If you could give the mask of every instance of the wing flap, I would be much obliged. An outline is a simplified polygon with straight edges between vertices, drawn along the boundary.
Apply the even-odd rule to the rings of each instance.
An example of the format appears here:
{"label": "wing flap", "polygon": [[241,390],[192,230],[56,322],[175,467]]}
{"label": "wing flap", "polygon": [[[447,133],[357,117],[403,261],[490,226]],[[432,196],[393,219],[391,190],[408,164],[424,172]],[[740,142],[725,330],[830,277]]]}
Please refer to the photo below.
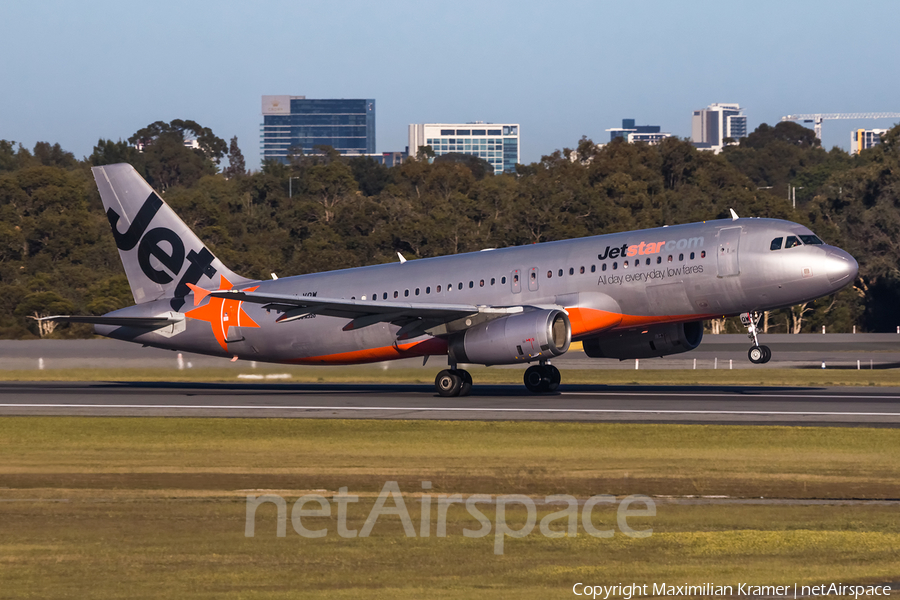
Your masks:
{"label": "wing flap", "polygon": [[[385,322],[407,325],[409,321],[417,321],[428,327],[436,327],[446,323],[465,323],[466,317],[479,316],[478,322],[523,311],[523,306],[498,307],[463,304],[415,303],[388,301],[370,301],[248,292],[237,290],[224,290],[208,293],[210,297],[262,304],[267,309],[284,313],[275,320],[281,324],[313,314],[351,319],[343,331],[355,330]],[[401,335],[405,335],[414,330],[421,332],[421,328],[409,327]]]}

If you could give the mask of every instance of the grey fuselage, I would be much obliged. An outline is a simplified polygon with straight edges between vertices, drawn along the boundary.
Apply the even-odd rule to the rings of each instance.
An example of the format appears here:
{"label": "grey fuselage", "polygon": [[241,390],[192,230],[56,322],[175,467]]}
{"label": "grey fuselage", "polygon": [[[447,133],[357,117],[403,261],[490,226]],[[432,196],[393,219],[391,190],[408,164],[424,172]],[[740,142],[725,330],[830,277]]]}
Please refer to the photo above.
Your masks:
{"label": "grey fuselage", "polygon": [[[415,303],[461,303],[492,306],[564,307],[570,313],[573,340],[613,334],[624,329],[660,323],[679,323],[795,305],[831,294],[854,280],[859,265],[848,253],[831,245],[806,245],[770,251],[773,238],[814,234],[805,227],[785,220],[742,218],[664,227],[366,267],[252,282],[238,288],[257,287],[258,293]],[[260,361],[322,364],[360,363],[419,355],[446,353],[445,343],[425,336],[406,342],[397,342],[397,325],[382,323],[356,330],[342,331],[349,319],[311,314],[306,318],[276,324],[277,313],[244,301],[240,307],[259,327],[231,327],[225,349],[213,336],[211,323],[187,317],[183,325],[150,332],[124,327],[94,326],[99,334],[159,347]],[[116,316],[155,316],[172,311],[166,298],[109,313]],[[192,293],[180,313],[194,309]]]}

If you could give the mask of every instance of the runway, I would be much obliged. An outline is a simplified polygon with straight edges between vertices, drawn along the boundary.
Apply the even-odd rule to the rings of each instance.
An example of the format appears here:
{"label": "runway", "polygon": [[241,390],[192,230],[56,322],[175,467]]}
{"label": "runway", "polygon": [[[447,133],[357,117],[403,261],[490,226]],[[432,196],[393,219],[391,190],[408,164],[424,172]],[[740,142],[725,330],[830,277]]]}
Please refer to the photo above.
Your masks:
{"label": "runway", "polygon": [[141,383],[0,383],[0,416],[23,415],[209,417],[495,420],[739,424],[758,425],[857,426],[900,427],[900,388],[679,386],[624,386],[578,385],[562,386],[556,395],[528,395],[520,385],[476,385],[471,396],[464,398],[439,398],[430,385],[424,385]]}

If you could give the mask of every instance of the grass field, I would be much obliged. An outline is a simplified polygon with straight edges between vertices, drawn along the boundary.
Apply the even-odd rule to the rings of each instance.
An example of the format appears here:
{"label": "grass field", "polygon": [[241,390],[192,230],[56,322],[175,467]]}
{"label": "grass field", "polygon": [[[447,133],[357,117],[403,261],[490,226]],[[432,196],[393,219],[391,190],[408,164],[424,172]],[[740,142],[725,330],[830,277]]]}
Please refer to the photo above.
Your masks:
{"label": "grass field", "polygon": [[[840,504],[837,499],[900,499],[900,431],[889,429],[549,423],[240,419],[0,418],[0,598],[135,597],[264,598],[330,597],[343,598],[539,598],[571,596],[573,583],[751,583],[770,584],[900,580],[900,511],[896,504]],[[245,537],[246,495],[279,494],[290,503],[311,490],[329,498],[342,486],[361,499],[347,509],[347,527],[359,530],[385,481],[397,481],[416,529],[420,535],[422,480],[433,483],[427,494],[525,494],[538,499],[547,495],[648,494],[658,497],[656,515],[628,521],[637,529],[653,528],[650,538],[631,538],[618,531],[609,539],[588,536],[579,519],[577,535],[552,539],[535,532],[522,539],[506,538],[504,555],[494,555],[494,535],[470,539],[461,533],[479,524],[461,505],[447,511],[447,537],[436,537],[436,499],[432,502],[430,536],[406,537],[398,517],[381,517],[370,537],[346,539],[336,536],[337,516],[304,518],[307,528],[328,528],[327,536],[313,540],[296,534],[288,517],[286,537],[275,537],[276,509],[271,503],[257,510],[255,537]],[[832,504],[729,505],[697,498],[691,506],[661,497],[687,495],[744,498],[835,498]],[[610,508],[597,508],[591,521],[596,527],[615,526],[616,518]],[[518,507],[507,510],[506,520],[514,529],[523,526],[528,513]],[[537,521],[559,507],[538,506]],[[480,505],[484,515],[494,522],[493,505]]]}
{"label": "grass field", "polygon": [[[288,374],[290,379],[262,380],[268,382],[317,383],[411,383],[432,384],[435,376],[444,366],[429,368],[383,368],[368,366],[338,367],[281,367],[268,365],[264,368],[238,371],[230,368],[189,369],[180,371],[164,369],[61,369],[39,370],[0,370],[0,381],[160,381],[183,382],[239,382],[238,375],[242,373],[255,375]],[[749,369],[690,370],[612,369],[585,370],[563,369],[563,384],[619,385],[624,384],[699,385],[840,386],[900,386],[900,369],[871,370],[839,369],[791,369],[753,368]],[[472,367],[470,371],[476,384],[521,384],[523,369]]]}

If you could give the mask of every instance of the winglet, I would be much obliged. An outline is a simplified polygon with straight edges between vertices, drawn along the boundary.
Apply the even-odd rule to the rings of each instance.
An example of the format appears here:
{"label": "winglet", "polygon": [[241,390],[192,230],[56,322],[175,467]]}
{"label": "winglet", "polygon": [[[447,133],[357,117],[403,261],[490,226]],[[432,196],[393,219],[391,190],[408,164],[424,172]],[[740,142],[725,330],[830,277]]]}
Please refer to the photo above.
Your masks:
{"label": "winglet", "polygon": [[732,220],[738,220],[739,218],[738,214],[735,212],[733,208],[731,208],[729,209],[732,217]]}
{"label": "winglet", "polygon": [[191,290],[194,294],[194,306],[198,306],[201,301],[208,296],[212,291],[204,289],[196,285],[191,283],[187,283],[187,285]]}
{"label": "winglet", "polygon": [[399,258],[401,264],[402,264],[408,261],[407,260],[400,252],[397,252],[397,254]]}

